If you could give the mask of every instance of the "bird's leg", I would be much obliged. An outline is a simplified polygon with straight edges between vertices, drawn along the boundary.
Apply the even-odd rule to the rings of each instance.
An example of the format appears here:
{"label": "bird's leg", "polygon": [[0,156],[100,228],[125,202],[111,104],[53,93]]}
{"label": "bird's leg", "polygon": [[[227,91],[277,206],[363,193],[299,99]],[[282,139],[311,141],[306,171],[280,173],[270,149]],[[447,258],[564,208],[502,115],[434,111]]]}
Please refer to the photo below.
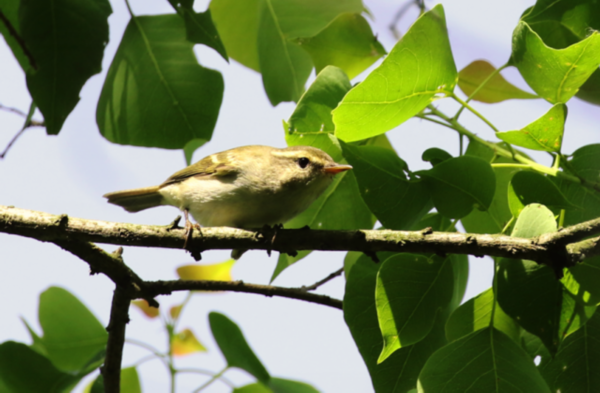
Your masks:
{"label": "bird's leg", "polygon": [[186,209],[183,210],[185,221],[185,225],[184,240],[185,238],[184,246],[183,248],[192,252],[192,250],[188,248],[188,244],[192,237],[194,228],[198,229],[200,232],[200,228],[199,224],[193,224],[189,218],[189,211]]}
{"label": "bird's leg", "polygon": [[283,224],[276,224],[271,227],[268,225],[264,225],[266,226],[262,229],[265,230],[273,230],[273,235],[270,241],[270,247],[266,250],[269,257],[271,256],[271,252],[275,241],[278,230],[283,228]]}

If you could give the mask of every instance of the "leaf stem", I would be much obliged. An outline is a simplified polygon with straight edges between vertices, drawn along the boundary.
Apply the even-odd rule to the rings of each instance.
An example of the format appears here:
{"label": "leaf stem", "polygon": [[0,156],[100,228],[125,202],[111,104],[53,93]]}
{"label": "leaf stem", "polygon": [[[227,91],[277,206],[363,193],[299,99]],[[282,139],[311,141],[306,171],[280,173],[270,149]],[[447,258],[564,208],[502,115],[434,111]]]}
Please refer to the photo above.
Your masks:
{"label": "leaf stem", "polygon": [[[508,62],[497,69],[496,69],[471,93],[465,102],[468,103],[472,100],[475,96],[491,79],[500,73],[503,69],[507,68],[510,64],[510,62]],[[453,118],[457,120],[460,116],[462,112],[466,107],[467,106],[461,106],[461,107],[458,111],[454,116]]]}
{"label": "leaf stem", "polygon": [[197,393],[199,392],[210,385],[222,376],[229,368],[229,366],[227,366],[224,368],[216,374],[214,374],[212,378],[195,390],[194,389],[193,393]]}
{"label": "leaf stem", "polygon": [[[466,102],[460,99],[456,94],[452,93],[449,96],[466,108],[471,112],[478,117],[483,121],[491,128],[496,132],[500,131],[486,118],[473,108]],[[456,121],[456,118],[453,118],[454,121]]]}

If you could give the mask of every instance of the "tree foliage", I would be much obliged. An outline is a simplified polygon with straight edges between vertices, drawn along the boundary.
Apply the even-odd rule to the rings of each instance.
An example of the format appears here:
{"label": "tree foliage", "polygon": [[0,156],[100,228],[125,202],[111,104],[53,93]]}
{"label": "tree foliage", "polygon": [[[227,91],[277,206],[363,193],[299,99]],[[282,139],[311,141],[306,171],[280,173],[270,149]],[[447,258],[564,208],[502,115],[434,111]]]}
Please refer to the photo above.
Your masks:
{"label": "tree foliage", "polygon": [[[311,145],[326,151],[336,160],[351,164],[355,170],[344,174],[306,211],[284,225],[288,228],[347,230],[372,229],[377,221],[384,229],[414,231],[424,237],[433,231],[504,235],[531,240],[600,217],[600,144],[582,146],[569,155],[561,149],[566,127],[569,101],[577,98],[600,105],[600,6],[593,0],[541,0],[525,11],[513,30],[511,56],[499,69],[480,59],[457,71],[443,5],[423,11],[392,49],[381,46],[360,0],[213,0],[205,12],[194,11],[193,0],[169,0],[175,12],[168,15],[132,16],[109,68],[97,105],[96,120],[100,132],[110,143],[184,150],[188,162],[194,150],[211,139],[223,97],[224,83],[220,72],[200,66],[192,50],[199,43],[261,74],[264,90],[273,106],[289,100],[298,103],[283,128],[288,145]],[[366,365],[376,392],[509,391],[544,392],[600,391],[596,368],[600,360],[600,315],[594,313],[600,300],[600,256],[591,256],[572,266],[566,260],[565,243],[557,244],[553,257],[530,260],[496,258],[493,287],[463,303],[469,273],[466,255],[442,253],[433,246],[426,253],[348,253],[345,266],[346,288],[343,303],[344,318]],[[0,30],[23,70],[33,102],[27,123],[36,107],[40,109],[48,134],[57,134],[79,100],[80,90],[89,78],[100,71],[111,8],[106,0],[55,1],[33,0],[0,0]],[[42,392],[47,385],[66,392],[105,361],[106,333],[92,314],[67,291],[53,287],[40,296],[39,317],[42,335],[29,328],[33,345],[7,342],[0,345],[0,390],[10,392]],[[256,377],[256,383],[232,389],[236,392],[315,392],[309,384],[273,377],[252,350],[239,327],[222,313],[209,314],[211,330],[227,363],[205,386],[234,366]],[[434,147],[423,152],[423,159],[431,164],[430,168],[413,172],[388,141],[386,134],[414,116],[458,133],[462,145],[458,156]],[[544,115],[519,129],[501,131],[470,104],[474,101],[497,104],[510,99],[545,100],[553,105]],[[162,318],[170,344],[169,354],[159,354],[174,371],[173,357],[204,350],[191,330],[178,330],[177,321],[189,298]],[[180,269],[182,280],[230,280],[231,261],[217,266]],[[472,112],[492,129],[496,137],[486,141],[460,123],[462,111]],[[121,370],[122,392],[141,392],[135,367]],[[281,253],[272,279],[311,252]],[[516,88],[500,74],[507,67],[515,67],[533,92]],[[454,100],[461,108],[450,116],[436,107],[437,100]],[[526,150],[543,151],[553,158],[549,167],[531,159]],[[101,376],[88,387],[89,392],[109,391]],[[351,81],[381,58],[381,62],[358,84]],[[144,301],[133,303],[154,318],[159,315]],[[305,85],[313,69],[318,74],[310,86]]]}

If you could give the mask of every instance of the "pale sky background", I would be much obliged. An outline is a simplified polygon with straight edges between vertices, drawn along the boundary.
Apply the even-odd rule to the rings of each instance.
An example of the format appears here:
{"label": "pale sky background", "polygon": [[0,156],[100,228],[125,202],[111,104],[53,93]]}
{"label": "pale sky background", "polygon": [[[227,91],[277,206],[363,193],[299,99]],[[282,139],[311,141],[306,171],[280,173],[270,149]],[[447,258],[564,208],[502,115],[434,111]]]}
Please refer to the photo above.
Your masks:
{"label": "pale sky background", "polygon": [[[129,18],[124,1],[114,0],[110,24],[110,41],[105,52],[102,73],[91,78],[81,92],[81,100],[66,122],[59,136],[47,136],[44,129],[28,129],[0,164],[0,204],[83,218],[144,224],[168,224],[179,212],[166,206],[133,215],[106,203],[102,196],[105,192],[158,184],[185,165],[182,152],[114,145],[102,138],[95,123],[95,108],[106,73]],[[273,376],[306,381],[324,393],[372,391],[369,375],[339,310],[300,301],[246,294],[195,295],[185,312],[179,328],[191,327],[210,352],[182,358],[178,365],[219,371],[225,363],[209,331],[207,317],[210,311],[222,312],[239,324],[253,349]],[[37,311],[39,293],[51,286],[61,286],[72,292],[90,308],[103,324],[107,325],[114,284],[102,275],[90,276],[87,264],[55,246],[26,238],[0,234],[0,285],[2,289],[0,341],[13,340],[29,343],[30,338],[19,317],[23,317],[39,330]],[[212,141],[196,151],[195,160],[216,152],[246,144],[266,144],[281,147],[285,146],[281,120],[289,118],[295,105],[287,103],[272,109],[265,95],[259,74],[233,62],[227,64],[214,50],[198,45],[195,49],[201,64],[222,71],[225,82],[224,100]],[[530,0],[514,0],[499,2],[472,0],[443,1],[456,65],[459,70],[475,59],[486,59],[497,67],[505,63],[510,54],[512,32],[521,13],[534,2]],[[400,155],[413,170],[428,167],[420,158],[423,151],[431,146],[441,148],[458,155],[458,137],[453,131],[418,120],[410,120],[387,134]],[[176,267],[194,262],[183,250],[125,248],[124,261],[144,279],[174,279]],[[502,131],[518,129],[539,117],[551,107],[546,101],[511,101],[495,105],[473,104]],[[569,104],[569,115],[563,147],[566,154],[585,144],[600,142],[597,108],[574,98]],[[4,42],[0,40],[0,104],[28,111],[30,100],[23,73]],[[316,253],[285,271],[273,284],[284,286],[309,285],[342,266],[344,253]],[[277,260],[277,255],[268,258],[265,252],[249,252],[233,267],[234,278],[253,283],[267,284]],[[374,29],[385,48],[391,50],[395,41],[387,26],[404,1],[366,0],[365,4],[372,11]],[[148,320],[132,307],[126,335],[165,349],[166,337],[159,322]],[[140,369],[143,392],[168,392],[167,371],[159,360],[143,363]],[[488,288],[491,284],[492,266],[490,259],[472,259],[470,279],[465,300]],[[0,151],[21,126],[24,119],[0,110]],[[136,15],[173,12],[166,0],[130,0]],[[494,140],[493,131],[466,111],[460,119],[468,128],[484,138]],[[184,374],[178,381],[178,392],[190,392],[206,380],[203,376]],[[339,278],[320,288],[319,292],[342,299],[344,280]],[[126,367],[149,353],[127,344],[123,363]],[[202,263],[216,263],[228,259],[229,251],[203,252]],[[238,386],[253,381],[244,371],[227,371],[226,376]],[[158,298],[163,313],[183,298],[184,293]],[[516,85],[530,91],[514,68],[502,74]],[[404,33],[418,13],[414,7],[398,25]],[[206,392],[230,392],[228,386],[217,381]],[[452,115],[458,106],[446,99],[440,106]],[[549,156],[533,153],[544,164],[550,164]],[[207,2],[197,0],[196,10],[205,10]],[[439,2],[427,1],[429,9]],[[364,79],[366,72],[352,82]]]}

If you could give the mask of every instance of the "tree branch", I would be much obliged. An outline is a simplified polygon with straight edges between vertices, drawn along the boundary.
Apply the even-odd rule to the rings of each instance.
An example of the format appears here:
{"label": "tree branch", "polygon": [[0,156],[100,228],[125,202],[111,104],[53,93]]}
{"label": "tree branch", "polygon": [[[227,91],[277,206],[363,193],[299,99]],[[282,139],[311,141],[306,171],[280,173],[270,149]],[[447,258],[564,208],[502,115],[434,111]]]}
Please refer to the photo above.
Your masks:
{"label": "tree branch", "polygon": [[245,283],[242,281],[222,281],[200,280],[174,280],[172,281],[146,281],[146,287],[149,293],[153,294],[154,296],[171,294],[173,291],[192,290],[215,291],[226,291],[248,293],[259,294],[271,297],[276,296],[300,300],[323,305],[342,310],[342,301],[328,296],[311,293],[298,288],[291,288]]}
{"label": "tree branch", "polygon": [[[195,231],[190,243],[192,248],[199,251],[213,249],[247,249],[274,250],[286,253],[292,253],[298,250],[345,251],[357,251],[369,254],[383,251],[400,252],[451,253],[533,260],[556,267],[556,239],[560,239],[560,243],[565,251],[562,264],[567,267],[581,260],[583,254],[564,247],[571,238],[576,240],[600,233],[600,218],[573,226],[552,234],[546,234],[539,238],[528,239],[499,235],[453,233],[422,231],[365,230],[337,231],[294,229],[279,230],[273,242],[273,230],[246,230],[224,227],[202,228],[201,233]],[[0,232],[19,235],[57,243],[64,241],[94,242],[121,245],[168,248],[181,249],[184,243],[184,230],[170,226],[151,226],[90,220],[61,216],[4,206],[0,206]],[[585,257],[596,255],[597,249],[587,247]]]}
{"label": "tree branch", "polygon": [[302,286],[300,289],[304,291],[309,291],[317,289],[317,288],[326,283],[339,276],[344,272],[344,268],[343,267],[333,272],[323,279],[318,281],[315,283],[309,286]]}
{"label": "tree branch", "polygon": [[131,299],[126,291],[117,286],[114,292],[111,308],[111,314],[109,324],[107,328],[108,334],[107,348],[104,365],[101,370],[103,376],[105,393],[120,393],[120,376],[126,326],[129,321],[128,311]]}

